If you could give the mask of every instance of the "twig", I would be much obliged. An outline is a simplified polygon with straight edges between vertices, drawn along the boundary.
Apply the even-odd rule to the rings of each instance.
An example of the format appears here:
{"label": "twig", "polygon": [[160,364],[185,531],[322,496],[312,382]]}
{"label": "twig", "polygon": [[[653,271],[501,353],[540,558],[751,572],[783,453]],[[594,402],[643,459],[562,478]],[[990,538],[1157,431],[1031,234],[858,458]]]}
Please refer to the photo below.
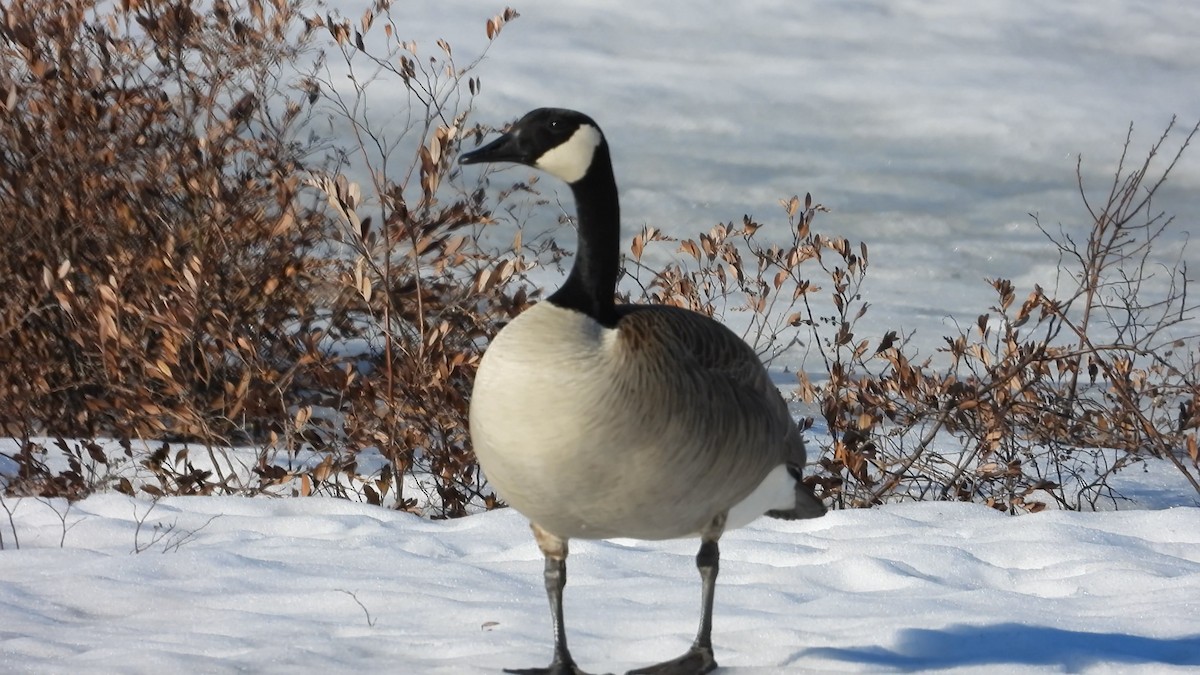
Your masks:
{"label": "twig", "polygon": [[355,602],[361,608],[365,615],[368,627],[373,628],[376,623],[376,619],[372,617],[368,609],[355,593],[344,589],[334,589],[350,596]]}

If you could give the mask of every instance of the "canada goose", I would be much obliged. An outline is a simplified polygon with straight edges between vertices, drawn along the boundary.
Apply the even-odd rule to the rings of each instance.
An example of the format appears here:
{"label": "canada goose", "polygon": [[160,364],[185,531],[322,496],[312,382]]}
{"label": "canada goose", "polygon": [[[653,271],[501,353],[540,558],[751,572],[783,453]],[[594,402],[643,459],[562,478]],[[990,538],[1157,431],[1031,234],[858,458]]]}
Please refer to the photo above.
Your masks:
{"label": "canada goose", "polygon": [[711,641],[711,621],[721,533],[765,514],[788,519],[823,516],[826,508],[799,480],[806,458],[801,433],[755,352],[727,327],[701,314],[669,306],[615,304],[620,238],[618,195],[608,145],[596,122],[582,113],[560,109],[538,109],[527,114],[498,139],[459,158],[462,164],[510,162],[538,168],[570,184],[577,206],[578,252],[568,278],[554,294],[517,317],[496,336],[479,365],[470,406],[470,433],[479,463],[497,493],[528,520],[545,559],[545,580],[554,632],[554,658],[549,667],[507,672],[534,674],[581,673],[568,652],[562,609],[569,539],[626,537],[653,540],[699,536],[702,542],[695,560],[702,580],[702,614],[698,633],[690,650],[678,658],[632,672],[662,674],[707,673],[716,667]]}

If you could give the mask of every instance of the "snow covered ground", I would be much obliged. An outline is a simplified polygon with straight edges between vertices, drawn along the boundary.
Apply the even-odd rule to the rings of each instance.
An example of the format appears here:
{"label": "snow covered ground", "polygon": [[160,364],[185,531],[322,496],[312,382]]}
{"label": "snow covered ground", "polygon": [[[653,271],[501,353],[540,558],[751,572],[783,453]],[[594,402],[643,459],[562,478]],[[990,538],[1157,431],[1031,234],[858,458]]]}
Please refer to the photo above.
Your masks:
{"label": "snow covered ground", "polygon": [[[542,666],[550,659],[549,619],[542,587],[540,555],[520,515],[506,510],[443,523],[335,499],[166,498],[154,505],[119,495],[103,495],[78,503],[21,501],[13,518],[21,549],[15,549],[7,524],[0,525],[8,548],[0,557],[0,671],[45,673],[302,672],[493,673],[504,667]],[[811,522],[760,521],[723,539],[714,638],[719,662],[727,673],[933,672],[1041,672],[1142,673],[1184,672],[1200,665],[1200,508],[1086,514],[1053,512],[1013,518],[970,504],[926,503],[835,513]],[[681,653],[691,641],[699,607],[694,541],[651,543],[624,541],[574,542],[565,607],[572,650],[582,666],[597,672],[621,672]]]}
{"label": "snow covered ground", "polygon": [[[776,200],[808,191],[834,211],[819,218],[819,231],[865,241],[872,247],[871,321],[876,329],[916,330],[927,354],[955,322],[970,323],[992,300],[982,278],[1003,275],[1023,286],[1051,282],[1056,259],[1026,214],[1037,211],[1046,222],[1082,228],[1073,175],[1075,154],[1083,153],[1088,180],[1106,179],[1129,121],[1138,124],[1133,155],[1138,158],[1174,112],[1188,128],[1200,117],[1195,75],[1200,69],[1200,5],[1078,0],[1051,5],[923,0],[696,2],[683,11],[631,0],[606,3],[512,0],[524,16],[509,26],[478,72],[485,82],[475,118],[499,123],[541,105],[564,105],[594,114],[612,139],[629,236],[644,223],[681,235],[750,213],[768,222],[780,213]],[[446,523],[331,499],[168,498],[155,503],[109,493],[75,503],[6,498],[0,516],[0,672],[347,672],[468,673],[547,664],[551,646],[539,554],[519,514],[507,510]],[[1125,472],[1122,488],[1143,510],[1088,514],[1056,512],[1009,518],[979,506],[938,503],[887,506],[798,523],[763,520],[724,537],[714,639],[725,672],[1034,672],[1159,673],[1200,668],[1200,511],[1192,495],[1154,466],[1148,474]],[[673,656],[690,643],[699,607],[694,542],[576,542],[571,559],[566,611],[573,652],[585,669],[618,672]],[[397,6],[407,37],[428,46],[444,36],[461,56],[483,42],[483,21],[500,8],[468,0],[442,0]],[[1200,157],[1192,152],[1157,205],[1181,216],[1171,242],[1185,242],[1200,213]],[[357,18],[365,2],[329,2]]]}

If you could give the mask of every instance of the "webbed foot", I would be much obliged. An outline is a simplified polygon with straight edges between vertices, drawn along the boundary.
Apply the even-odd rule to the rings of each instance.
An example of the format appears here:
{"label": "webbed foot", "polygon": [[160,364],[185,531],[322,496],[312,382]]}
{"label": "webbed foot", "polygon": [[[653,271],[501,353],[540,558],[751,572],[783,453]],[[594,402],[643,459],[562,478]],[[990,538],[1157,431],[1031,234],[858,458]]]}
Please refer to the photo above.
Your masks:
{"label": "webbed foot", "polygon": [[692,647],[688,652],[677,658],[647,667],[629,671],[626,675],[701,675],[715,670],[717,666],[712,649],[708,648]]}
{"label": "webbed foot", "polygon": [[504,672],[516,675],[590,675],[571,662],[561,662],[556,660],[547,667],[541,668],[513,669],[505,669]]}

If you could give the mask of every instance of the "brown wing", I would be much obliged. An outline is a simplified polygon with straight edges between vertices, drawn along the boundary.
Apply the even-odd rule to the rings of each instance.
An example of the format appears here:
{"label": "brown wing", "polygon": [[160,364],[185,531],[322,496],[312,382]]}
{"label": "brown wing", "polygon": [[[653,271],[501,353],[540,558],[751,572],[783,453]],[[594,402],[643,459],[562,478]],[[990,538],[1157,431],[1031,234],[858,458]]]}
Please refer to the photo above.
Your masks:
{"label": "brown wing", "polygon": [[[688,363],[710,376],[728,380],[740,403],[764,411],[771,427],[770,434],[780,439],[771,443],[780,454],[778,462],[785,462],[799,471],[806,463],[805,451],[801,435],[790,415],[786,403],[753,349],[731,330],[715,320],[690,310],[665,305],[621,305],[617,307],[619,318],[617,328],[630,350],[649,347],[653,341],[655,349],[672,349],[672,363]],[[670,344],[660,344],[663,335],[669,336]]]}

